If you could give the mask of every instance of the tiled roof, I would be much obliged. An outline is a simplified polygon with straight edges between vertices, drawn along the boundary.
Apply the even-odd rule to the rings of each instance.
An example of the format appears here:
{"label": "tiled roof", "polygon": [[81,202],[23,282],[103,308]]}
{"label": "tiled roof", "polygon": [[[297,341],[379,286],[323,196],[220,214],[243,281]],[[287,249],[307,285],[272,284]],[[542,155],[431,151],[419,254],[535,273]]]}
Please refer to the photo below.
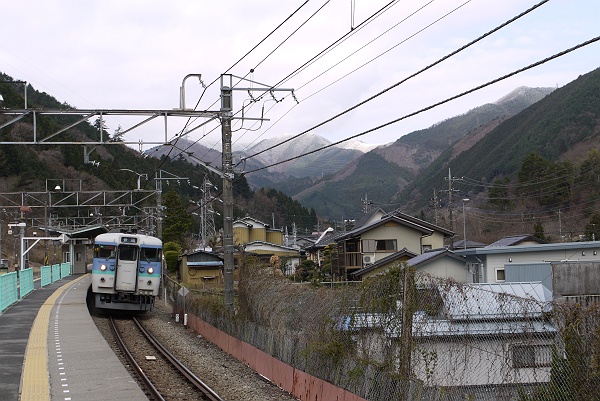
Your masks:
{"label": "tiled roof", "polygon": [[438,231],[444,233],[447,238],[454,235],[452,231],[437,225],[404,213],[399,211],[400,210],[396,210],[388,214],[388,216],[395,216],[423,226],[433,230]]}
{"label": "tiled roof", "polygon": [[403,249],[385,257],[379,260],[372,264],[362,268],[351,274],[355,276],[360,276],[370,271],[374,270],[378,268],[394,261],[404,256],[410,257],[414,257],[416,254],[410,251],[406,248]]}
{"label": "tiled roof", "polygon": [[339,232],[333,231],[327,233],[311,246],[311,248],[314,247],[324,247],[332,243],[334,243],[337,238],[346,233],[344,232]]}
{"label": "tiled roof", "polygon": [[438,249],[430,250],[420,255],[418,255],[411,259],[407,262],[409,266],[416,266],[436,259],[441,257],[446,256],[462,261],[462,258],[454,254],[454,252],[446,248],[442,248]]}
{"label": "tiled roof", "polygon": [[488,247],[493,247],[512,246],[517,245],[525,241],[534,241],[540,244],[544,244],[548,242],[539,239],[530,235],[519,235],[517,236],[513,236],[505,237],[487,246]]}
{"label": "tiled roof", "polygon": [[405,219],[404,218],[392,215],[387,215],[381,219],[373,222],[365,226],[343,233],[338,239],[342,239],[351,238],[357,236],[374,228],[380,226],[389,222],[394,221],[402,225],[409,226],[418,231],[429,234],[433,233],[435,231],[433,229],[419,224],[416,222]]}
{"label": "tiled roof", "polygon": [[382,213],[384,216],[386,213],[382,208],[377,208],[363,215],[355,224],[353,228],[354,229],[360,228],[361,227],[365,225],[374,215],[378,213]]}
{"label": "tiled roof", "polygon": [[[480,242],[468,240],[466,242],[466,248],[479,248],[484,247],[487,245],[485,244]],[[453,249],[463,249],[465,248],[464,243],[465,245],[465,240],[460,240],[453,243]]]}

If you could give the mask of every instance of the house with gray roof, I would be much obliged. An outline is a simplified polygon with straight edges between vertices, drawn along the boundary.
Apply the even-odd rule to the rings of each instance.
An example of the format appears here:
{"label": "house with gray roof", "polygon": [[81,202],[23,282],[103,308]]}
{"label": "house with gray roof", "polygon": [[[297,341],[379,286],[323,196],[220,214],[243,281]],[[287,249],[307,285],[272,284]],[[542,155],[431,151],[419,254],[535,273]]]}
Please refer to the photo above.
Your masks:
{"label": "house with gray roof", "polygon": [[[357,313],[340,323],[340,329],[350,331],[361,353],[371,358],[381,358],[381,362],[392,356],[401,372],[401,366],[410,368],[410,375],[420,380],[425,386],[425,391],[436,391],[443,387],[449,396],[453,394],[463,399],[485,399],[491,394],[505,394],[507,399],[514,399],[518,392],[536,384],[549,381],[552,359],[552,351],[557,345],[557,330],[546,317],[551,308],[552,294],[539,282],[528,283],[476,284],[445,283],[440,285],[432,281],[430,285],[421,287],[420,292],[428,292],[416,305],[416,310],[408,321],[403,318],[402,301],[398,300],[398,309],[395,314]],[[410,350],[410,361],[401,358],[400,352],[403,348]],[[403,322],[410,322],[410,337],[403,333]],[[423,304],[423,299],[434,299],[439,301]],[[405,342],[410,342],[410,348],[402,347]]]}
{"label": "house with gray roof", "polygon": [[455,254],[465,258],[468,271],[473,273],[472,282],[480,282],[497,283],[527,281],[541,281],[548,289],[553,290],[553,283],[552,264],[569,262],[574,263],[600,263],[600,241],[557,243],[540,243],[531,237],[527,238],[524,236],[519,239],[512,237],[498,241],[483,248],[459,249],[455,250]]}
{"label": "house with gray roof", "polygon": [[468,271],[466,261],[463,256],[457,256],[452,250],[445,248],[430,250],[422,254],[418,255],[405,248],[357,271],[353,273],[353,277],[363,280],[385,272],[392,266],[405,262],[409,267],[414,267],[416,272],[421,274],[425,274],[441,278],[449,278],[457,282],[464,283],[470,283],[472,276]]}
{"label": "house with gray roof", "polygon": [[378,219],[374,216],[364,224],[335,238],[338,252],[338,260],[334,262],[346,278],[350,278],[352,274],[366,267],[392,255],[405,248],[409,252],[419,255],[429,250],[443,247],[446,239],[453,237],[453,232],[433,224],[399,212],[389,213]]}
{"label": "house with gray roof", "polygon": [[491,244],[487,245],[487,247],[500,247],[511,246],[524,245],[547,244],[547,242],[530,235],[519,235],[515,236],[508,236],[498,240]]}

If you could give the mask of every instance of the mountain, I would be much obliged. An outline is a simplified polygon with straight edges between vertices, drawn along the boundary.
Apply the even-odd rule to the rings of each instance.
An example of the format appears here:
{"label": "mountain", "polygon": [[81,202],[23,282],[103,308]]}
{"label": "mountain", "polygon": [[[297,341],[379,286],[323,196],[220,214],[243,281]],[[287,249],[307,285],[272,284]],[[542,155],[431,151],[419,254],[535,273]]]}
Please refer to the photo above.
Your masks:
{"label": "mountain", "polygon": [[[248,181],[251,186],[258,187],[270,187],[278,189],[286,186],[286,181],[297,179],[303,182],[337,172],[353,160],[377,146],[363,143],[359,141],[351,141],[332,146],[331,142],[318,135],[309,133],[295,138],[291,133],[263,140],[252,146],[241,149],[234,149],[234,159],[244,159],[251,156],[250,160],[263,166],[275,165],[263,171],[247,175]],[[328,148],[285,163],[275,164],[288,159],[323,148]],[[246,171],[253,170],[246,165]],[[276,147],[279,143],[284,143]]]}
{"label": "mountain", "polygon": [[[450,118],[425,129],[416,131],[401,137],[393,143],[375,148],[332,175],[316,182],[310,187],[297,192],[286,192],[305,205],[315,208],[320,215],[339,218],[343,216],[361,216],[362,199],[366,197],[377,198],[377,203],[383,207],[394,208],[399,206],[399,194],[403,188],[416,181],[420,174],[440,157],[453,144],[460,143],[466,148],[473,145],[472,141],[483,136],[501,122],[514,115],[548,95],[555,88],[534,88],[520,87],[495,102],[478,107],[461,115]],[[363,170],[372,171],[371,162],[378,167],[374,174],[377,179],[364,182]],[[394,186],[382,188],[384,182]],[[463,141],[465,137],[471,138]]]}
{"label": "mountain", "polygon": [[[310,185],[317,179],[340,170],[349,163],[378,146],[356,141],[350,141],[333,146],[331,142],[320,136],[313,134],[306,134],[294,139],[291,133],[263,140],[253,145],[233,144],[233,158],[237,165],[236,172],[249,171],[261,169],[247,176],[248,183],[253,188],[273,188],[287,193],[296,192]],[[165,156],[181,158],[193,164],[198,164],[198,159],[219,169],[221,162],[221,154],[219,150],[210,149],[198,143],[182,138],[176,142],[177,149],[165,146],[158,146],[146,151],[147,155],[158,158]],[[277,164],[284,160],[325,147],[329,148],[288,162]]]}
{"label": "mountain", "polygon": [[[419,175],[419,179],[402,189],[397,196],[398,201],[415,210],[419,207],[424,207],[423,194],[431,193],[432,188],[442,188],[449,167],[454,177],[469,177],[484,183],[490,183],[497,178],[514,176],[518,172],[526,158],[533,152],[550,161],[577,163],[584,159],[589,151],[600,147],[600,69],[597,69],[554,91],[543,99],[520,112],[512,118],[499,120],[494,128],[482,135],[475,131],[444,151],[440,157]],[[470,144],[464,145],[464,140]]]}

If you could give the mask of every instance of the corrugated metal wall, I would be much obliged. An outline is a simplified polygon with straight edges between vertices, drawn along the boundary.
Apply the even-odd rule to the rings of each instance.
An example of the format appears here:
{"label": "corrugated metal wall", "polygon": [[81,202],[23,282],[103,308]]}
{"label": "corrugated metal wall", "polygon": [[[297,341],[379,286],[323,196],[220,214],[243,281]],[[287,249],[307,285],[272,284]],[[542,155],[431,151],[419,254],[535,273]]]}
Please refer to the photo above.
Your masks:
{"label": "corrugated metal wall", "polygon": [[505,282],[530,282],[541,281],[544,286],[552,292],[552,265],[548,262],[546,263],[512,264],[505,264]]}

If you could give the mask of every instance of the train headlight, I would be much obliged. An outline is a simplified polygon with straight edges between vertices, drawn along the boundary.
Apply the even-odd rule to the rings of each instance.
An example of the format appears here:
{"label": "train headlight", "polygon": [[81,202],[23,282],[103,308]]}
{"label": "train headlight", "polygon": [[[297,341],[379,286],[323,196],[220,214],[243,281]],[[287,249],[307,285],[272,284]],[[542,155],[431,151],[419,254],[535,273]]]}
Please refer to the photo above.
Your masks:
{"label": "train headlight", "polygon": [[140,273],[143,273],[144,271],[144,267],[140,267],[139,270]]}
{"label": "train headlight", "polygon": [[105,271],[107,270],[107,266],[105,264],[101,264],[103,265],[100,265],[100,269],[101,271]]}
{"label": "train headlight", "polygon": [[148,269],[148,273],[151,274],[155,273],[154,272],[154,268],[153,267],[149,267]]}

